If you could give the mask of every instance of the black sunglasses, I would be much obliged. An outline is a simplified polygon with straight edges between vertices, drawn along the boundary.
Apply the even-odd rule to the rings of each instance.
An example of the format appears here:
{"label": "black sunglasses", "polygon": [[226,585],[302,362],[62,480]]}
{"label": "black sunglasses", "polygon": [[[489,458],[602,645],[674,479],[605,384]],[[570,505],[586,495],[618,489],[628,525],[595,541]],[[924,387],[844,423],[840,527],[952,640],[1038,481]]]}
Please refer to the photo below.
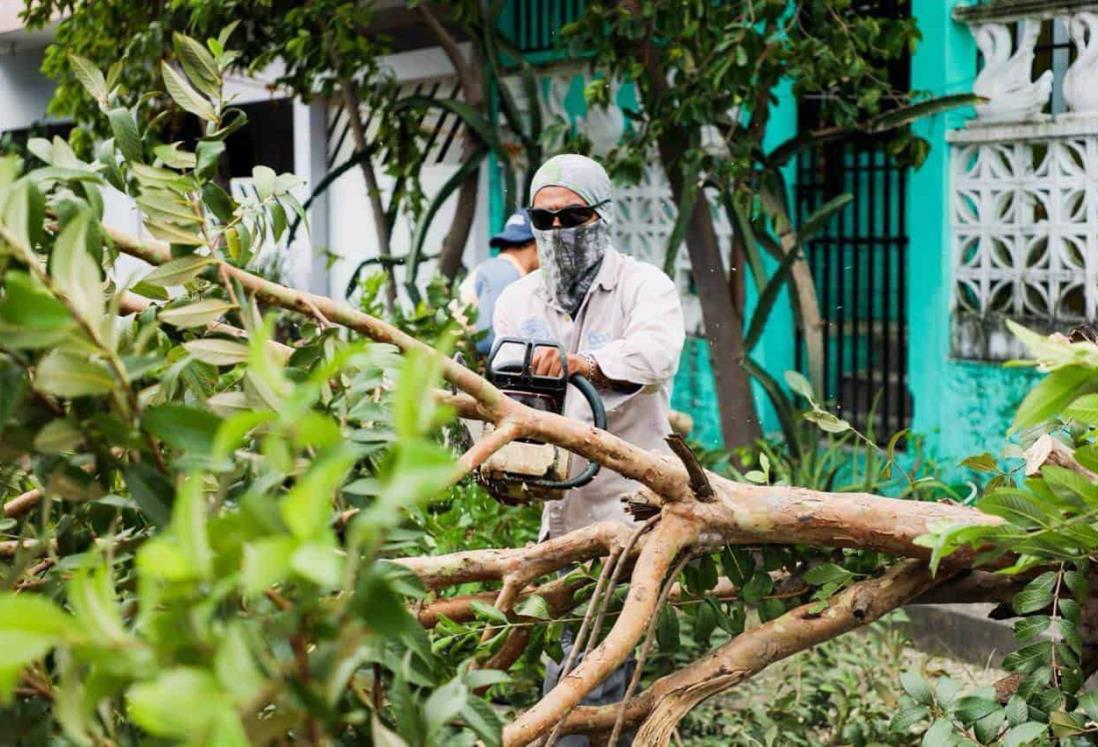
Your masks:
{"label": "black sunglasses", "polygon": [[580,205],[564,207],[558,210],[551,210],[536,208],[528,208],[528,216],[533,227],[539,230],[550,230],[554,228],[555,219],[559,219],[559,228],[572,228],[588,222],[596,212],[596,208],[603,206],[609,201],[605,200],[593,206]]}

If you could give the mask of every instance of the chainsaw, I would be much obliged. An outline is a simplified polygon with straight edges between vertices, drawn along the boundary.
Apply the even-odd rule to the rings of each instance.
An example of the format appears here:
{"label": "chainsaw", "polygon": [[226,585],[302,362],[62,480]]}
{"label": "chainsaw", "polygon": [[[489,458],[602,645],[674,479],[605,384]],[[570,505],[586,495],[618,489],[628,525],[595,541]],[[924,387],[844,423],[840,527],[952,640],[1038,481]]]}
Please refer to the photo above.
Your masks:
{"label": "chainsaw", "polygon": [[[563,347],[555,342],[508,337],[495,340],[487,362],[487,379],[507,396],[540,411],[562,414],[569,384],[575,387],[589,404],[595,427],[604,429],[606,425],[606,412],[602,401],[593,385],[579,373],[569,373]],[[497,451],[479,467],[477,478],[494,495],[503,501],[560,500],[568,490],[588,484],[598,473],[600,464],[592,462],[575,477],[570,478],[572,453],[557,446],[532,439],[519,439],[508,444]],[[545,376],[532,373],[532,362],[537,352],[544,348],[554,349],[561,355],[562,370],[559,376]],[[470,433],[477,442],[492,431],[491,424],[471,423]],[[479,434],[472,433],[478,425],[482,428]]]}

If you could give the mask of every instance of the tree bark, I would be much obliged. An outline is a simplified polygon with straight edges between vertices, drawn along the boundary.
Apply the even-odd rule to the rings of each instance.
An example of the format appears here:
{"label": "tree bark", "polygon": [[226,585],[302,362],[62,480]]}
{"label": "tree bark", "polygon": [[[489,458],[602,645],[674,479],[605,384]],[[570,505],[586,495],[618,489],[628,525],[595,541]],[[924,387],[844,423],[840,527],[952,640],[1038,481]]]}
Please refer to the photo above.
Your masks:
{"label": "tree bark", "polygon": [[[734,298],[735,284],[730,282],[725,269],[709,203],[702,192],[694,202],[692,217],[687,227],[685,239],[701,306],[706,337],[710,345],[710,358],[715,380],[722,433],[727,448],[750,444],[761,435],[749,374],[741,364],[744,354],[743,317],[737,310]],[[659,155],[676,203],[680,203],[683,190],[682,160],[688,143],[692,141],[690,134],[672,126],[658,138]],[[644,49],[647,83],[653,95],[657,97],[666,90],[666,76],[658,60],[659,50],[646,39]]]}
{"label": "tree bark", "polygon": [[[479,171],[473,171],[461,184],[450,229],[444,239],[438,258],[438,271],[452,283],[462,267],[463,254],[476,216],[479,179]],[[481,67],[475,49],[471,50],[472,60],[465,59],[456,40],[442,24],[428,3],[421,3],[418,7],[426,24],[432,31],[454,68],[462,89],[465,103],[480,113],[485,114],[485,98],[481,75]],[[462,164],[477,156],[481,144],[469,127],[465,125],[463,132]]]}

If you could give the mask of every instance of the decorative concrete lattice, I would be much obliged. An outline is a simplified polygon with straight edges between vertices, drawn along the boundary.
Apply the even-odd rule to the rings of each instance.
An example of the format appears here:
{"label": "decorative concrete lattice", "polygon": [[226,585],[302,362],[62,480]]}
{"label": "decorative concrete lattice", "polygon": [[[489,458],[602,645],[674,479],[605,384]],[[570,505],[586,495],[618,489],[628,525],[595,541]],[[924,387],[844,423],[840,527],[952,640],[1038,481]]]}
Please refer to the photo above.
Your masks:
{"label": "decorative concrete lattice", "polygon": [[[1098,99],[1090,93],[1098,70],[1098,14],[1083,11],[1067,17],[1029,17],[971,24],[971,29],[987,62],[973,88],[988,99],[965,129],[953,131],[951,215],[954,287],[952,353],[959,358],[1000,360],[1024,355],[1024,349],[1005,328],[1004,321],[1010,318],[1042,331],[1065,330],[1080,322],[1098,320]],[[1076,50],[1073,63],[1033,75],[1034,48],[1045,22],[1049,24],[1047,37],[1070,36]],[[1067,110],[1054,117],[1044,112],[1055,84],[1062,94]]]}

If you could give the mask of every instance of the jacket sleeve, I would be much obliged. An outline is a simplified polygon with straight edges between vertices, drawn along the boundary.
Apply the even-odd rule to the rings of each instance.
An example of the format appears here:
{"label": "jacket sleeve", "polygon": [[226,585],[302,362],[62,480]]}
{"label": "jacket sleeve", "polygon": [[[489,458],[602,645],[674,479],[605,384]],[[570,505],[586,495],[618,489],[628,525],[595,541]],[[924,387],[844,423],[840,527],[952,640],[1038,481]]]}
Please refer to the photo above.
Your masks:
{"label": "jacket sleeve", "polygon": [[625,289],[623,301],[627,318],[623,336],[600,348],[589,351],[603,373],[612,380],[628,382],[649,390],[657,388],[670,380],[675,375],[685,338],[684,320],[677,289],[674,284],[666,275],[655,268],[647,269],[638,282]]}

